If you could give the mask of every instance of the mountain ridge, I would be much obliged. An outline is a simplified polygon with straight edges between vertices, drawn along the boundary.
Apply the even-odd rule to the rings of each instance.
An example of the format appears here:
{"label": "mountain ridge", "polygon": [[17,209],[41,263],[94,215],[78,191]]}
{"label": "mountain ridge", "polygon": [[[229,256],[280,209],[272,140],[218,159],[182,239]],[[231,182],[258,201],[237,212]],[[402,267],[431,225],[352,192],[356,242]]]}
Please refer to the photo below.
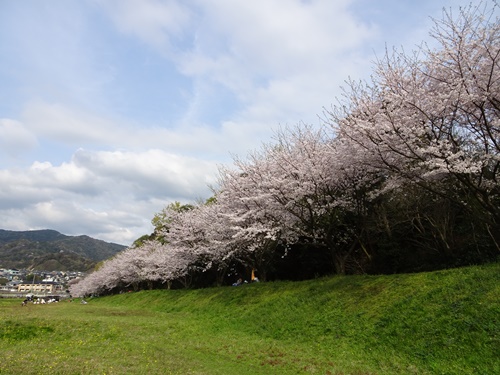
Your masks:
{"label": "mountain ridge", "polygon": [[93,238],[86,235],[73,236],[65,235],[55,230],[49,229],[22,231],[15,231],[0,229],[0,267],[51,271],[58,270],[65,271],[69,270],[86,272],[94,268],[96,264],[113,256],[126,248],[126,246]]}

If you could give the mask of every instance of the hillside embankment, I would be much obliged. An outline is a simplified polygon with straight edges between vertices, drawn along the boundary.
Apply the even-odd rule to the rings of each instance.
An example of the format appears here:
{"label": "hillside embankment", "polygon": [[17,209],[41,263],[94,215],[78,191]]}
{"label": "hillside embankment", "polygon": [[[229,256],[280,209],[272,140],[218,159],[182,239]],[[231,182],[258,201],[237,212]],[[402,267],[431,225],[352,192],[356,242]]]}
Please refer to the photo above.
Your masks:
{"label": "hillside embankment", "polygon": [[0,301],[0,338],[7,343],[1,350],[6,361],[2,361],[0,374],[41,373],[23,365],[36,362],[38,368],[56,374],[80,373],[137,374],[333,374],[497,374],[500,369],[500,263],[426,273],[373,276],[339,276],[299,282],[280,282],[248,284],[237,287],[226,287],[191,290],[151,290],[90,299],[87,304],[63,302],[46,306],[19,306],[10,301]]}

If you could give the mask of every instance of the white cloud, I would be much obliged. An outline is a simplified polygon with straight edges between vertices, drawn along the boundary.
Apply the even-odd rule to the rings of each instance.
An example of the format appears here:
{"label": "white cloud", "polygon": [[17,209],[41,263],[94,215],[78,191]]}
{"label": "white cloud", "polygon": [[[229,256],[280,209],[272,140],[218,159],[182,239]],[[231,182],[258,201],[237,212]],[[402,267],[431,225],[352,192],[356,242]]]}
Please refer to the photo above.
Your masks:
{"label": "white cloud", "polygon": [[72,235],[93,234],[95,237],[112,242],[118,242],[125,245],[131,244],[137,238],[137,233],[142,233],[146,234],[151,232],[151,224],[143,216],[145,212],[138,210],[131,212],[124,212],[122,208],[116,209],[110,208],[100,211],[89,208],[71,201],[61,201],[43,202],[36,204],[30,212],[25,212],[25,221],[31,224],[31,229],[39,229],[48,227],[51,229],[56,228],[63,233]]}
{"label": "white cloud", "polygon": [[37,141],[35,134],[28,130],[21,122],[9,119],[0,119],[0,152],[8,156],[15,156],[27,151],[29,151],[36,147]]}
{"label": "white cloud", "polygon": [[[355,47],[368,37],[372,31],[365,26],[358,23],[348,11],[347,6],[353,1],[331,1],[325,0],[306,2],[300,0],[283,2],[278,0],[271,1],[267,0],[247,2],[227,1],[202,2],[207,22],[200,31],[204,32],[200,40],[211,39],[198,48],[208,54],[228,53],[235,59],[245,63],[239,66],[246,68],[244,73],[259,74],[268,71],[284,75],[295,73],[304,66],[317,65],[330,65],[332,61],[324,60],[324,57],[331,56]],[[220,49],[214,41],[223,40],[225,44]]]}
{"label": "white cloud", "polygon": [[79,167],[92,171],[96,178],[103,180],[106,184],[111,182],[114,186],[127,185],[126,190],[132,192],[138,199],[146,200],[150,197],[162,197],[183,200],[198,196],[206,197],[209,192],[208,186],[215,183],[217,168],[213,162],[167,153],[163,151],[153,149],[141,153],[117,151],[113,152],[89,152],[81,149],[74,155],[73,162]]}
{"label": "white cloud", "polygon": [[30,130],[42,137],[48,138],[59,142],[77,145],[92,143],[105,144],[114,138],[120,129],[112,122],[103,118],[84,111],[79,111],[58,103],[49,103],[38,100],[27,104],[23,113],[23,121]]}
{"label": "white cloud", "polygon": [[67,235],[87,235],[107,241],[128,245],[143,234],[151,233],[152,227],[150,221],[154,213],[160,210],[155,207],[138,207],[132,203],[129,207],[108,208],[104,210],[93,210],[75,200],[60,200],[39,202],[25,208],[7,209],[0,210],[3,216],[2,227],[15,230],[55,229]]}
{"label": "white cloud", "polygon": [[[266,139],[272,133],[271,128],[278,125],[273,120],[277,115],[264,117],[260,116],[259,121],[247,120],[245,115],[213,126],[190,118],[183,119],[179,124],[172,128],[157,126],[139,125],[132,121],[108,118],[69,107],[59,103],[47,103],[40,100],[26,105],[22,118],[26,131],[37,135],[41,139],[64,146],[69,149],[82,148],[117,150],[125,150],[141,152],[151,149],[163,150],[172,154],[178,154],[182,157],[191,156],[208,160],[228,161],[230,154],[245,152],[258,147],[263,141],[263,135]],[[225,125],[231,123],[231,128]]]}
{"label": "white cloud", "polygon": [[[328,106],[340,92],[339,87],[348,75],[355,75],[366,69],[366,61],[353,58],[357,48],[376,34],[375,29],[359,22],[350,12],[348,8],[352,1],[334,1],[322,0],[306,2],[297,0],[282,1],[272,0],[246,2],[238,1],[196,1],[196,10],[184,8],[172,1],[160,3],[156,1],[144,1],[144,10],[134,1],[113,2],[113,6],[104,7],[120,31],[130,34],[162,51],[167,47],[176,52],[168,56],[176,65],[179,71],[195,80],[195,103],[210,102],[215,89],[198,89],[202,87],[222,85],[238,100],[241,107],[254,107],[249,111],[243,110],[245,116],[253,114],[273,114],[260,119],[269,121],[268,126],[276,126],[282,122],[309,120],[324,106]],[[184,120],[203,124],[205,113],[200,105],[192,105],[190,111]],[[182,43],[177,43],[173,49],[167,41],[183,34]],[[228,114],[224,121],[238,122],[238,113]],[[171,17],[179,14],[178,21],[173,23]],[[294,97],[292,101],[285,100]]]}
{"label": "white cloud", "polygon": [[95,0],[110,16],[116,26],[121,32],[135,36],[141,40],[164,52],[169,52],[170,44],[170,39],[175,36],[179,37],[189,23],[191,16],[190,10],[185,7],[181,2],[175,1],[143,0]]}
{"label": "white cloud", "polygon": [[[177,62],[181,72],[196,78],[219,83],[230,89],[244,105],[263,108],[264,112],[293,113],[295,121],[304,120],[303,116],[308,116],[307,120],[323,106],[329,104],[339,92],[339,87],[348,75],[361,74],[366,67],[366,61],[354,60],[356,48],[374,36],[374,29],[362,24],[353,17],[346,7],[351,1],[334,2],[328,1],[305,2],[301,1],[288,1],[285,7],[282,1],[255,1],[251,2],[216,1],[203,3],[203,21],[198,25],[194,48],[185,52]],[[273,116],[270,121],[283,120],[283,116]],[[301,103],[300,107],[295,106],[297,102]],[[288,101],[291,96],[294,100]]]}
{"label": "white cloud", "polygon": [[0,185],[4,187],[0,192],[0,214],[3,220],[1,225],[14,229],[24,230],[27,226],[31,229],[47,228],[59,230],[66,234],[91,234],[110,241],[128,244],[141,235],[151,232],[150,221],[155,213],[171,201],[191,202],[196,198],[207,199],[211,193],[208,186],[215,183],[217,168],[214,163],[189,157],[184,157],[157,150],[150,150],[143,152],[95,152],[81,149],[77,151],[70,162],[55,166],[47,162],[34,162],[31,167],[24,170],[0,170]]}

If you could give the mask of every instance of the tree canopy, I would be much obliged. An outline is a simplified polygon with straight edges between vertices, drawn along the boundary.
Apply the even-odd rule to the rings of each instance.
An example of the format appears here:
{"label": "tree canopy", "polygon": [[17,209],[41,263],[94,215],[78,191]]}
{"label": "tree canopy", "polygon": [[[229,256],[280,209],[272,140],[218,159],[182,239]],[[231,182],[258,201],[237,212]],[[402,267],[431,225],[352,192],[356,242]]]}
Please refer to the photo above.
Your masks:
{"label": "tree canopy", "polygon": [[263,279],[283,278],[298,279],[333,273],[387,273],[427,270],[489,261],[498,257],[500,249],[500,115],[500,28],[497,3],[484,3],[459,10],[457,17],[446,11],[441,20],[436,20],[430,35],[433,43],[409,54],[399,50],[389,51],[375,64],[371,82],[348,82],[343,99],[324,114],[326,122],[319,128],[302,124],[278,132],[275,140],[244,158],[235,157],[233,166],[220,168],[218,188],[207,202],[190,205],[171,204],[153,218],[155,232],[106,262],[100,269],[71,288],[74,295],[109,293],[123,288],[221,285],[231,283],[237,275],[247,278],[253,270]]}

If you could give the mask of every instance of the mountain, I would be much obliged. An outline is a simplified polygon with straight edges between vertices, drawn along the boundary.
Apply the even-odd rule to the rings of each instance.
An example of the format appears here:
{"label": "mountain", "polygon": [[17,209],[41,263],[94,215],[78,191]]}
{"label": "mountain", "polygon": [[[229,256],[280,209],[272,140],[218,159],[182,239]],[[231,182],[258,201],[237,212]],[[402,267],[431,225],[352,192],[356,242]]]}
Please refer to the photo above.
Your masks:
{"label": "mountain", "polygon": [[4,230],[0,229],[0,244],[7,243],[23,239],[27,240],[36,241],[44,241],[42,242],[52,241],[68,237],[54,230],[42,230],[20,231],[16,231]]}
{"label": "mountain", "polygon": [[27,269],[51,271],[56,270],[87,271],[91,269],[99,262],[109,258],[126,248],[125,246],[92,238],[86,235],[78,236],[68,236],[52,230],[14,231],[0,229],[0,268],[8,268]]}

